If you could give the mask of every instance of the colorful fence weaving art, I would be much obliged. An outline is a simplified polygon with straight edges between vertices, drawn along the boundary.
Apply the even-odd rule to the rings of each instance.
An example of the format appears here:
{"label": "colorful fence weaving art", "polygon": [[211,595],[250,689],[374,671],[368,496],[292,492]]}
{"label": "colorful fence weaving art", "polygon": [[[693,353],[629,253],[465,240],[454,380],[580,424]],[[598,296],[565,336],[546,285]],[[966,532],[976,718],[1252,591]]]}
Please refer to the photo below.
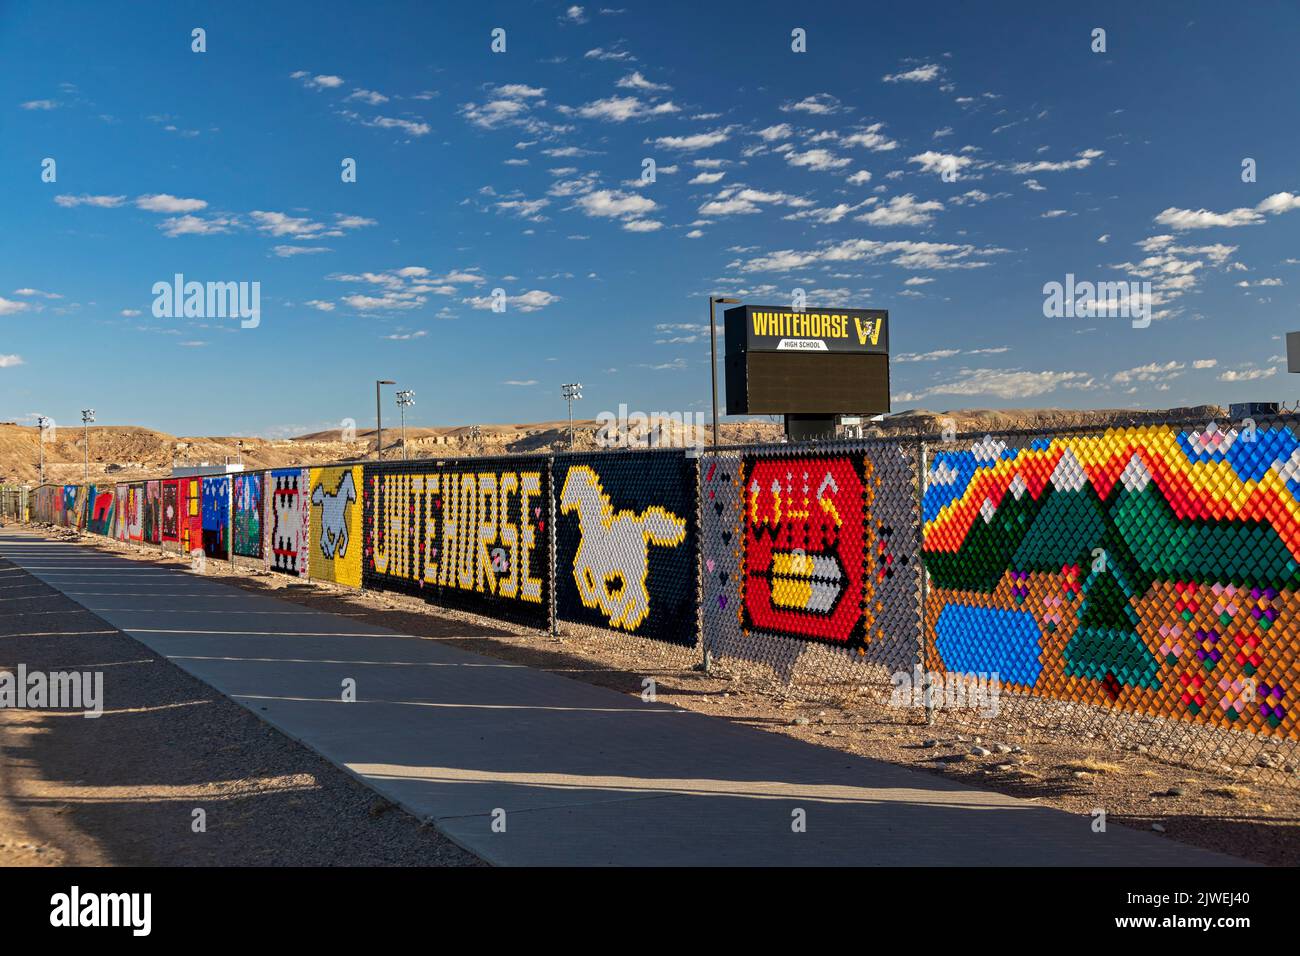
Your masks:
{"label": "colorful fence weaving art", "polygon": [[928,666],[947,671],[998,674],[1008,690],[1297,739],[1294,698],[1300,674],[1300,595],[1300,442],[1287,427],[1251,431],[1185,430],[1162,426],[1108,431],[1101,435],[1033,439],[1020,449],[994,438],[933,456],[923,502],[925,563],[933,584],[925,614]]}

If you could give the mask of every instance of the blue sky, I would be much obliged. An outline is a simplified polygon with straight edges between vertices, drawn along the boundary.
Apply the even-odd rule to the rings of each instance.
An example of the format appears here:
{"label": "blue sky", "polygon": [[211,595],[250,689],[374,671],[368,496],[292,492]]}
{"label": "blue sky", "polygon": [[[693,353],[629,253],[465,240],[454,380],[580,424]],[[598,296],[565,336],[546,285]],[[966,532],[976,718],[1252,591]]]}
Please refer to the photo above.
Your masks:
{"label": "blue sky", "polygon": [[[373,419],[373,380],[388,377],[417,392],[413,425],[562,419],[561,382],[585,383],[579,415],[618,409],[708,411],[707,294],[732,294],[754,304],[785,304],[802,287],[811,305],[890,309],[894,407],[1110,407],[1292,399],[1281,336],[1300,325],[1300,130],[1295,5],[1123,4],[889,4],[667,3],[618,5],[279,2],[274,4],[6,2],[0,12],[0,174],[5,180],[0,279],[0,419],[73,423],[91,405],[105,424],[140,424],[179,434],[290,434]],[[191,280],[260,282],[262,322],[154,318],[152,286],[179,273]],[[1140,330],[1124,318],[1044,318],[1043,283],[1149,279],[1156,322]],[[504,314],[486,308],[496,287],[510,296]],[[357,182],[340,181],[343,158],[356,159]],[[807,53],[791,52],[792,29],[806,30]],[[207,52],[191,52],[193,28],[206,29]],[[494,27],[506,29],[506,52],[490,51]],[[1091,51],[1095,27],[1106,29],[1106,53]],[[1256,182],[1242,182],[1242,159],[1256,160]],[[57,161],[57,181],[41,181],[44,158]],[[640,182],[644,158],[658,165],[654,183]]]}

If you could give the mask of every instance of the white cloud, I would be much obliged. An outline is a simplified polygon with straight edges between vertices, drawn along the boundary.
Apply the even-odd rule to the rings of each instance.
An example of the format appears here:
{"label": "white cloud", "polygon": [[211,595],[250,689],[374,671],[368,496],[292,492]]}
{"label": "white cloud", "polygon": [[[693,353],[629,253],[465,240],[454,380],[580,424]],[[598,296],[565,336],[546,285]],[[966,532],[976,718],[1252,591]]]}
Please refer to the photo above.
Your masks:
{"label": "white cloud", "polygon": [[334,311],[336,307],[334,303],[322,300],[309,300],[304,304],[319,311],[330,312]]}
{"label": "white cloud", "polygon": [[0,297],[0,316],[15,314],[21,312],[28,311],[33,307],[30,303],[11,300]]}
{"label": "white cloud", "polygon": [[624,222],[622,229],[632,232],[650,232],[659,230],[664,224],[656,220],[632,219]]}
{"label": "white cloud", "polygon": [[139,196],[135,201],[136,208],[151,212],[172,214],[196,212],[207,207],[208,202],[198,199],[189,199],[176,197],[168,194],[154,194]]}
{"label": "white cloud", "polygon": [[823,224],[833,224],[841,221],[844,217],[857,210],[876,201],[873,197],[856,204],[841,203],[831,207],[806,209],[787,215],[784,219],[797,221],[808,220]]}
{"label": "white cloud", "polygon": [[238,224],[235,219],[223,217],[217,217],[206,219],[187,214],[182,216],[166,219],[159,225],[159,229],[167,236],[173,238],[185,235],[210,235],[230,232],[232,228]]}
{"label": "white cloud", "polygon": [[727,128],[683,136],[665,136],[659,137],[654,141],[656,145],[666,149],[680,150],[689,152],[712,147],[729,140],[731,128]]}
{"label": "white cloud", "polygon": [[809,168],[815,171],[826,171],[843,168],[851,163],[850,159],[836,156],[825,149],[811,149],[803,152],[791,151],[786,153],[786,161],[792,166]]}
{"label": "white cloud", "polygon": [[345,99],[351,101],[355,100],[367,103],[369,105],[376,106],[389,101],[390,97],[376,91],[357,88]]}
{"label": "white cloud", "polygon": [[1094,383],[1086,373],[1074,371],[1029,371],[1018,369],[1004,370],[982,369],[963,369],[949,381],[941,383],[913,396],[917,399],[929,395],[991,396],[1001,399],[1017,399],[1046,394],[1062,387],[1079,388],[1091,388]]}
{"label": "white cloud", "polygon": [[655,83],[647,79],[638,71],[634,71],[616,82],[618,88],[640,90],[646,92],[661,92],[671,90],[670,85]]}
{"label": "white cloud", "polygon": [[81,194],[79,197],[67,194],[55,195],[54,201],[58,205],[65,208],[70,208],[82,205],[87,205],[99,208],[116,208],[125,202],[126,196],[96,195]]}
{"label": "white cloud", "polygon": [[282,212],[254,210],[249,214],[258,224],[258,230],[274,236],[291,236],[303,238],[315,237],[323,232],[326,227],[305,217],[294,217]]}
{"label": "white cloud", "polygon": [[869,171],[863,170],[858,170],[847,177],[846,182],[852,185],[864,185],[871,181],[872,175]]}
{"label": "white cloud", "polygon": [[813,206],[811,201],[780,192],[767,192],[736,185],[719,190],[715,198],[701,205],[698,210],[701,217],[752,214],[761,211],[761,204],[778,204],[801,208]]}
{"label": "white cloud", "polygon": [[937,201],[918,201],[912,193],[894,197],[886,203],[876,207],[856,219],[874,225],[885,226],[908,225],[922,225],[930,222],[933,218],[933,213],[944,210],[943,204]]}
{"label": "white cloud", "polygon": [[361,216],[354,215],[336,214],[336,218],[335,227],[342,229],[352,229],[377,225],[377,220]]}
{"label": "white cloud", "polygon": [[538,380],[529,379],[527,380],[507,380],[502,382],[503,385],[519,387],[527,387],[539,384]]}
{"label": "white cloud", "polygon": [[550,200],[545,198],[533,199],[535,200],[517,199],[502,200],[493,204],[498,211],[505,212],[530,221],[537,222],[545,221],[545,217],[540,215],[541,210],[550,205]]}
{"label": "white cloud", "polygon": [[842,139],[841,144],[845,146],[857,146],[878,152],[890,151],[898,147],[898,142],[881,133],[884,123],[876,123],[852,133]]}
{"label": "white cloud", "polygon": [[625,51],[616,49],[607,49],[599,47],[586,51],[584,58],[605,61],[635,61],[635,57]]}
{"label": "white cloud", "polygon": [[906,82],[930,82],[937,78],[940,72],[940,67],[936,64],[926,64],[907,71],[883,76],[882,80],[889,83]]}
{"label": "white cloud", "polygon": [[729,267],[745,272],[785,272],[819,264],[841,265],[858,261],[872,262],[886,260],[903,268],[921,270],[973,269],[987,267],[987,257],[1008,251],[1000,248],[981,249],[972,245],[904,240],[886,242],[864,239],[852,239],[834,243],[829,243],[808,251],[779,250],[745,261],[732,262]]}
{"label": "white cloud", "polygon": [[1015,174],[1022,175],[1033,173],[1073,170],[1087,168],[1097,159],[1104,155],[1104,151],[1093,149],[1086,149],[1076,154],[1077,159],[1057,162],[1043,160],[1030,162],[1015,163],[1011,168]]}
{"label": "white cloud", "polygon": [[1155,222],[1180,231],[1216,227],[1232,228],[1257,224],[1264,221],[1264,214],[1277,215],[1300,207],[1300,197],[1288,192],[1280,192],[1269,196],[1253,207],[1241,207],[1221,213],[1212,212],[1205,209],[1193,210],[1170,207],[1164,210],[1155,217]]}
{"label": "white cloud", "polygon": [[7,368],[19,366],[25,364],[21,356],[16,354],[0,354],[0,368]]}
{"label": "white cloud", "polygon": [[954,175],[974,161],[968,156],[962,156],[934,151],[926,151],[908,159],[908,163],[915,163],[920,165],[923,172]]}
{"label": "white cloud", "polygon": [[710,185],[718,182],[726,176],[725,172],[701,172],[688,181],[688,184],[695,185],[699,184]]}
{"label": "white cloud", "polygon": [[344,296],[342,301],[353,308],[363,311],[396,310],[405,310],[417,308],[425,303],[426,299],[422,296],[405,293],[386,292],[379,296],[372,296],[360,294],[355,294]]}
{"label": "white cloud", "polygon": [[[523,312],[533,312],[541,309],[560,300],[560,297],[542,290],[532,290],[517,296],[506,296],[507,310],[514,309]],[[467,298],[462,300],[466,304],[477,310],[491,310],[495,300],[489,296]]]}
{"label": "white cloud", "polygon": [[275,245],[272,250],[277,257],[286,258],[302,255],[318,254],[333,251],[328,247],[316,246]]}
{"label": "white cloud", "polygon": [[27,101],[20,104],[20,108],[28,111],[37,110],[46,111],[55,109],[59,106],[58,102],[50,99],[39,99],[37,100]]}
{"label": "white cloud", "polygon": [[611,122],[624,122],[628,120],[675,113],[679,111],[678,107],[671,102],[648,104],[634,96],[613,96],[591,102],[571,111],[582,118],[595,119]]}
{"label": "white cloud", "polygon": [[789,138],[794,135],[794,128],[789,124],[785,123],[781,123],[766,127],[757,131],[756,135],[768,142],[774,142],[780,140]]}
{"label": "white cloud", "polygon": [[1218,359],[1199,359],[1193,361],[1193,369],[1208,369],[1216,367],[1218,363]]}
{"label": "white cloud", "polygon": [[399,129],[413,136],[421,136],[428,135],[431,131],[431,126],[425,122],[384,116],[376,116],[368,118],[358,118],[358,122],[363,125],[387,129]]}
{"label": "white cloud", "polygon": [[534,87],[516,83],[497,86],[489,90],[490,99],[484,103],[464,103],[460,108],[461,115],[472,124],[484,129],[494,129],[503,125],[521,126],[534,133],[554,128],[528,115],[534,106],[543,104],[544,88]]}
{"label": "white cloud", "polygon": [[120,311],[120,315],[124,317],[136,317],[142,314],[141,310],[129,309],[124,309]]}
{"label": "white cloud", "polygon": [[782,105],[780,109],[784,112],[802,112],[814,115],[825,115],[839,112],[842,108],[838,99],[826,92],[809,96],[799,101]]}
{"label": "white cloud", "polygon": [[657,204],[645,196],[613,190],[604,189],[591,192],[579,198],[575,204],[587,215],[593,217],[638,217],[656,208]]}
{"label": "white cloud", "polygon": [[299,70],[290,75],[293,79],[299,79],[305,87],[319,91],[327,89],[335,89],[343,84],[343,78],[333,75],[311,75],[306,71]]}
{"label": "white cloud", "polygon": [[1236,382],[1253,381],[1271,377],[1278,372],[1276,367],[1263,368],[1247,366],[1241,370],[1227,370],[1217,376],[1219,381],[1231,383]]}
{"label": "white cloud", "polygon": [[1121,371],[1113,375],[1113,381],[1118,384],[1128,384],[1132,382],[1146,382],[1161,381],[1176,377],[1184,370],[1185,364],[1172,360],[1164,364],[1156,363],[1150,363]]}

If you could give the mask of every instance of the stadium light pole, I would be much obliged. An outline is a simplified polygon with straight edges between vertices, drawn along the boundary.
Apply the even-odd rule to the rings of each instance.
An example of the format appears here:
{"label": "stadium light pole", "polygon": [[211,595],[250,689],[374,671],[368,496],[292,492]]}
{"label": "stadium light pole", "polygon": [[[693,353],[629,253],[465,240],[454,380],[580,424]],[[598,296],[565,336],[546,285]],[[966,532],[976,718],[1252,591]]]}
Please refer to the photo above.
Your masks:
{"label": "stadium light pole", "polygon": [[399,407],[401,415],[402,445],[402,455],[403,461],[407,461],[405,414],[406,408],[414,404],[414,390],[399,390],[396,394],[396,402]]}
{"label": "stadium light pole", "polygon": [[709,324],[711,351],[712,414],[712,446],[717,449],[719,429],[718,412],[716,350],[715,304],[739,304],[740,299],[725,297],[709,296]]}
{"label": "stadium light pole", "polygon": [[37,418],[39,451],[40,455],[39,462],[39,475],[40,485],[44,485],[44,435],[49,420],[46,416],[38,415]]}
{"label": "stadium light pole", "polygon": [[581,390],[583,386],[579,383],[573,383],[571,384],[562,384],[562,393],[568,403],[569,432],[570,442],[570,450],[572,451],[575,443],[573,423],[572,402],[582,398]]}
{"label": "stadium light pole", "polygon": [[83,482],[88,487],[88,424],[95,422],[95,411],[92,407],[91,409],[83,409],[81,413],[83,424],[84,477]]}
{"label": "stadium light pole", "polygon": [[382,424],[380,402],[380,395],[381,385],[397,384],[391,380],[376,380],[376,418],[377,422],[376,435],[376,462],[382,459]]}

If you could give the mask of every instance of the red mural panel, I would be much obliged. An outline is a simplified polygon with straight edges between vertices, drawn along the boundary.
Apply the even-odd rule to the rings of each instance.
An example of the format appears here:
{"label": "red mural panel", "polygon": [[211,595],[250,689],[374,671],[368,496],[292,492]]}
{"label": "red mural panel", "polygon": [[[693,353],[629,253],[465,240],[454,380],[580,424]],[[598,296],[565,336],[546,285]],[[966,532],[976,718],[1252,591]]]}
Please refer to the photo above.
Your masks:
{"label": "red mural panel", "polygon": [[755,459],[745,481],[744,613],[746,627],[845,645],[861,644],[865,533],[863,480],[853,458],[841,457]]}

